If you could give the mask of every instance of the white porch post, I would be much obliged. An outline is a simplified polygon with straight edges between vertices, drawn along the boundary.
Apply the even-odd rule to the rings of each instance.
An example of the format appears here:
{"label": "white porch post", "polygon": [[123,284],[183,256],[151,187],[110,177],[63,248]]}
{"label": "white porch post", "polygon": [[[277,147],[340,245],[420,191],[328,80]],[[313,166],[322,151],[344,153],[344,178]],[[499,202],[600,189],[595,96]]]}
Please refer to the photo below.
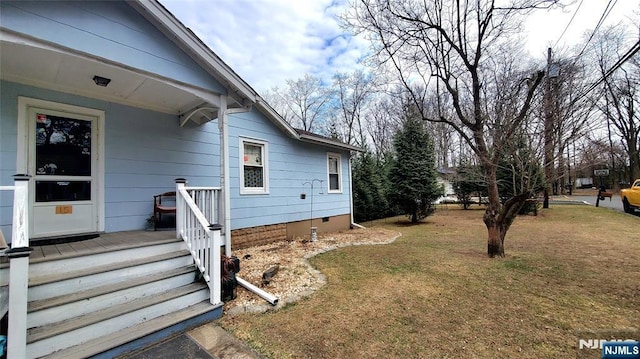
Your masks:
{"label": "white porch post", "polygon": [[27,302],[29,259],[32,250],[29,246],[29,228],[28,224],[29,214],[28,187],[30,175],[15,175],[13,214],[13,225],[11,249],[5,252],[10,260],[9,289],[9,312],[7,358],[26,358],[27,322]]}
{"label": "white porch post", "polygon": [[229,153],[228,125],[227,120],[227,96],[220,96],[220,106],[218,112],[218,124],[220,136],[221,170],[221,184],[223,199],[222,203],[223,207],[220,211],[223,227],[225,235],[225,253],[227,256],[231,256],[231,233],[230,201],[230,186]]}
{"label": "white porch post", "polygon": [[209,265],[210,270],[209,277],[211,282],[210,291],[210,303],[215,305],[221,303],[221,271],[220,234],[222,227],[220,224],[211,224],[209,228],[211,232],[211,244],[210,242],[211,254],[209,257],[210,262]]}
{"label": "white porch post", "polygon": [[176,239],[182,239],[181,234],[183,230],[184,224],[184,215],[185,213],[184,202],[182,201],[179,193],[181,189],[185,187],[187,183],[187,179],[181,178],[175,179],[176,187]]}

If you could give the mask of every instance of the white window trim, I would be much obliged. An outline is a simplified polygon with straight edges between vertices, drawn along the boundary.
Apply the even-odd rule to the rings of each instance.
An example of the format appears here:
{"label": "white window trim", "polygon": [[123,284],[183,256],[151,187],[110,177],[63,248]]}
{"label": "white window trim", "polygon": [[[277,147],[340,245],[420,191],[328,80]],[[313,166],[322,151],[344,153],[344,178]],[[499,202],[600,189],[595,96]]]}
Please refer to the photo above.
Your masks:
{"label": "white window trim", "polygon": [[[240,194],[244,195],[259,194],[269,194],[269,160],[268,156],[269,152],[268,147],[268,142],[256,139],[244,137],[239,137],[239,168],[238,170],[240,182]],[[262,152],[263,170],[263,187],[258,188],[250,187],[249,188],[245,187],[244,178],[244,145],[245,143],[262,146],[263,150]]]}
{"label": "white window trim", "polygon": [[[342,172],[342,156],[337,153],[327,153],[327,193],[343,193]],[[330,173],[330,158],[338,158],[338,184],[339,188],[336,190],[331,190]]]}

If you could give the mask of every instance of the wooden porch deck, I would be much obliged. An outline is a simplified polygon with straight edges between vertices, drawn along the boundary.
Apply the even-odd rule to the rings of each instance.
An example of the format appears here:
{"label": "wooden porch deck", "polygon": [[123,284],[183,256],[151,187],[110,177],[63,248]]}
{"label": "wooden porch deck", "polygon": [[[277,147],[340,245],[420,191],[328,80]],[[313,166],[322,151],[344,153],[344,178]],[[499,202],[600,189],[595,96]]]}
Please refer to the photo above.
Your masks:
{"label": "wooden porch deck", "polygon": [[[128,231],[108,233],[102,233],[99,237],[74,242],[45,245],[30,245],[34,250],[30,257],[30,263],[34,263],[64,258],[81,256],[91,254],[102,253],[125,248],[132,248],[144,246],[153,243],[160,243],[178,241],[175,237],[175,230],[170,231]],[[0,267],[5,266],[8,261],[6,258],[0,258]]]}

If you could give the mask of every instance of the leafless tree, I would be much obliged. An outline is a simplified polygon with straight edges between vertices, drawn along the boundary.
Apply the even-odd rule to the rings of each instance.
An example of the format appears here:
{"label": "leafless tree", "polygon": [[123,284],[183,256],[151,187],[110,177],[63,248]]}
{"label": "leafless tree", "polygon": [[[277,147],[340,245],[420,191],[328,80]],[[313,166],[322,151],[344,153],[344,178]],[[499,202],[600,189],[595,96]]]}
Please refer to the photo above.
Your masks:
{"label": "leafless tree", "polygon": [[530,132],[537,134],[537,138],[543,140],[545,164],[545,177],[548,187],[548,193],[560,193],[564,194],[570,178],[568,158],[571,156],[566,153],[570,144],[579,140],[584,136],[600,127],[599,123],[594,118],[595,102],[593,94],[584,95],[588,89],[597,78],[591,74],[592,70],[581,61],[576,61],[575,57],[565,54],[554,60],[551,66],[551,71],[554,75],[546,78],[547,84],[544,95],[539,93],[534,101],[532,122],[529,124]]}
{"label": "leafless tree", "polygon": [[293,112],[292,113],[285,97],[286,90],[284,90],[276,86],[263,93],[263,97],[270,106],[278,112],[283,119],[290,124],[295,127],[300,127],[295,125],[296,124]]}
{"label": "leafless tree", "polygon": [[[500,161],[514,148],[512,140],[522,130],[536,91],[544,76],[544,71],[531,72],[519,65],[523,61],[514,44],[523,16],[535,9],[553,6],[558,2],[553,0],[461,1],[439,0],[428,1],[410,0],[354,0],[351,11],[343,17],[346,23],[355,30],[369,37],[382,65],[388,65],[395,69],[401,83],[425,120],[447,124],[457,132],[477,156],[485,174],[489,201],[483,219],[488,231],[488,253],[490,257],[504,257],[504,238],[517,213],[531,194],[525,187],[518,193],[502,202],[496,177]],[[427,111],[426,107],[428,94],[435,91],[439,99],[437,111]],[[453,108],[453,115],[449,116],[442,105],[445,98]]]}
{"label": "leafless tree", "polygon": [[342,73],[335,73],[334,78],[333,87],[337,100],[335,108],[336,112],[336,118],[333,127],[340,136],[340,139],[344,142],[362,147],[366,144],[367,140],[366,131],[367,126],[365,116],[367,108],[376,92],[376,84],[371,75],[366,73],[361,70],[357,70],[350,74]]}
{"label": "leafless tree", "polygon": [[597,58],[598,73],[604,78],[600,100],[598,104],[598,108],[605,118],[609,132],[611,151],[613,158],[613,135],[619,136],[627,154],[629,163],[629,182],[640,177],[640,60],[640,53],[636,53],[628,62],[612,73],[608,73],[616,61],[621,58],[630,47],[624,40],[625,34],[621,28],[615,27],[604,30],[596,44],[595,54]]}
{"label": "leafless tree", "polygon": [[400,125],[400,118],[396,117],[396,114],[401,113],[398,106],[392,102],[392,98],[388,97],[384,97],[376,100],[369,108],[367,115],[367,132],[376,159],[380,160],[392,152],[393,146],[393,137]]}
{"label": "leafless tree", "polygon": [[[426,126],[433,139],[436,156],[436,164],[438,168],[448,168],[461,163],[461,159],[464,155],[461,149],[467,144],[459,143],[460,138],[452,127],[443,122],[426,122]],[[442,117],[449,118],[455,115],[453,112],[453,106],[443,103],[448,98],[439,98],[437,93],[432,92],[426,100],[424,110],[430,112],[427,117],[432,118]],[[447,111],[446,115],[441,113]],[[439,115],[437,111],[441,112]]]}
{"label": "leafless tree", "polygon": [[312,132],[321,130],[320,122],[324,119],[328,111],[331,97],[331,89],[324,86],[319,78],[306,74],[303,78],[295,80],[290,79],[286,81],[287,87],[283,89],[275,87],[270,90],[265,97],[267,101],[284,119],[294,127]]}

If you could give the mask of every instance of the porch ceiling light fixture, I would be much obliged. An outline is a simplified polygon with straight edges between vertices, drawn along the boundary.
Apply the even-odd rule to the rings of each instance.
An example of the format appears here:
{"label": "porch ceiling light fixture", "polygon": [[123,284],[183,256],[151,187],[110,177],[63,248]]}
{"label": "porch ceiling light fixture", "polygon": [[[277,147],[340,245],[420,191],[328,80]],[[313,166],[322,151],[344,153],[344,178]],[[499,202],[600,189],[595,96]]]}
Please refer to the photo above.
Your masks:
{"label": "porch ceiling light fixture", "polygon": [[107,86],[111,81],[111,79],[95,75],[93,78],[93,82],[94,81],[96,85],[103,87],[107,87]]}

